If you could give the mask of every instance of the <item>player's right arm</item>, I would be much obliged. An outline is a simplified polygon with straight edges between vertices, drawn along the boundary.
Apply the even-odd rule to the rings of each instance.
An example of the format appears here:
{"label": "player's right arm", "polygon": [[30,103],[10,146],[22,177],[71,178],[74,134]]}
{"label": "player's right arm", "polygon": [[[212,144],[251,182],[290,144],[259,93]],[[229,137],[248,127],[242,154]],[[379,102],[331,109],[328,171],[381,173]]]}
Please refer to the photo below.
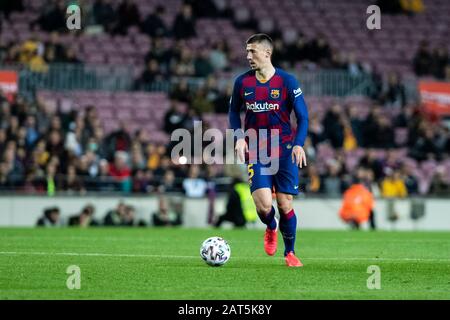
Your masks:
{"label": "player's right arm", "polygon": [[241,94],[241,88],[242,84],[241,77],[238,77],[234,83],[233,92],[229,104],[229,116],[230,128],[233,129],[237,138],[235,149],[235,151],[241,161],[244,162],[245,160],[245,152],[248,152],[248,147],[244,137],[244,132],[241,123],[240,112],[243,102]]}

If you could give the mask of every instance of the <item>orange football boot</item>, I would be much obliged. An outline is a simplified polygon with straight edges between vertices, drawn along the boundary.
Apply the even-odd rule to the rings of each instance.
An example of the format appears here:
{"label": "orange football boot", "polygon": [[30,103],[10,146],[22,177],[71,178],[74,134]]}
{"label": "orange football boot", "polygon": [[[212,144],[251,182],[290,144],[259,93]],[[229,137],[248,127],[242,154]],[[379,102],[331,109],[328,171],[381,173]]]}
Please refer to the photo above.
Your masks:
{"label": "orange football boot", "polygon": [[290,267],[302,267],[303,265],[301,261],[296,257],[292,251],[285,256],[286,265]]}
{"label": "orange football boot", "polygon": [[278,222],[277,218],[274,218],[276,222],[277,226],[275,230],[271,230],[267,228],[266,229],[264,239],[264,247],[265,251],[268,255],[272,256],[276,253],[277,249],[277,244],[278,232],[277,234],[278,228]]}

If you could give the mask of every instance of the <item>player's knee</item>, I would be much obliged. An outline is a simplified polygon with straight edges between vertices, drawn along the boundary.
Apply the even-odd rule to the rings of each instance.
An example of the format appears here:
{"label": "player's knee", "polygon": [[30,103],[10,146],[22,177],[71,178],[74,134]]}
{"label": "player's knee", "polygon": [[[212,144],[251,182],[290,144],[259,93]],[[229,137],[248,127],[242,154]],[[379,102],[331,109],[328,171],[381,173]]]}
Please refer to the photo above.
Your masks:
{"label": "player's knee", "polygon": [[261,202],[257,204],[256,205],[256,209],[258,214],[261,215],[266,215],[270,213],[272,209],[272,203],[270,202]]}
{"label": "player's knee", "polygon": [[283,214],[288,214],[292,209],[292,203],[293,202],[285,200],[287,201],[282,201],[278,203],[278,207],[280,215]]}

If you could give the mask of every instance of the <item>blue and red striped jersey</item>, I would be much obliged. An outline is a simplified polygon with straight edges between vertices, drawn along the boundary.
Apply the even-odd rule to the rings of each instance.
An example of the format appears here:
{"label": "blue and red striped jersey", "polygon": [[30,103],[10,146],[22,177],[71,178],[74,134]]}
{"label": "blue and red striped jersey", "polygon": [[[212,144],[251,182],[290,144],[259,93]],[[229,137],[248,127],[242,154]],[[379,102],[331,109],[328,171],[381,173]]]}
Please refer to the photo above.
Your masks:
{"label": "blue and red striped jersey", "polygon": [[[244,130],[255,129],[257,133],[259,129],[267,129],[269,134],[271,129],[279,129],[279,146],[290,144],[291,146],[298,145],[303,146],[306,138],[308,126],[308,113],[306,104],[299,84],[295,77],[281,69],[275,67],[275,73],[267,82],[262,82],[257,79],[255,71],[251,70],[237,77],[235,81],[229,108],[229,117],[230,127],[235,130],[242,129],[240,115],[242,108],[244,108],[245,114]],[[291,126],[291,112],[294,110],[297,120],[297,131],[295,135]],[[269,143],[266,142],[265,148],[270,148]],[[261,140],[257,143],[261,148]],[[284,154],[283,150],[280,155]]]}

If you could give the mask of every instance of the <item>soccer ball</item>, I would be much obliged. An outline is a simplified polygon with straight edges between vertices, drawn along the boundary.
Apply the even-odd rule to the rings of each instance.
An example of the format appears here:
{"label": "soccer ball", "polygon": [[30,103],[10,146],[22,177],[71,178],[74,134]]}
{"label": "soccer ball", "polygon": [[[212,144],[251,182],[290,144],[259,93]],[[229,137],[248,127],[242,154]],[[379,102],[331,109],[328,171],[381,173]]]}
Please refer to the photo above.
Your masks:
{"label": "soccer ball", "polygon": [[223,238],[219,237],[210,237],[203,242],[200,249],[200,256],[208,265],[213,266],[221,266],[225,264],[229,259],[231,255],[231,251],[230,247],[227,242]]}

